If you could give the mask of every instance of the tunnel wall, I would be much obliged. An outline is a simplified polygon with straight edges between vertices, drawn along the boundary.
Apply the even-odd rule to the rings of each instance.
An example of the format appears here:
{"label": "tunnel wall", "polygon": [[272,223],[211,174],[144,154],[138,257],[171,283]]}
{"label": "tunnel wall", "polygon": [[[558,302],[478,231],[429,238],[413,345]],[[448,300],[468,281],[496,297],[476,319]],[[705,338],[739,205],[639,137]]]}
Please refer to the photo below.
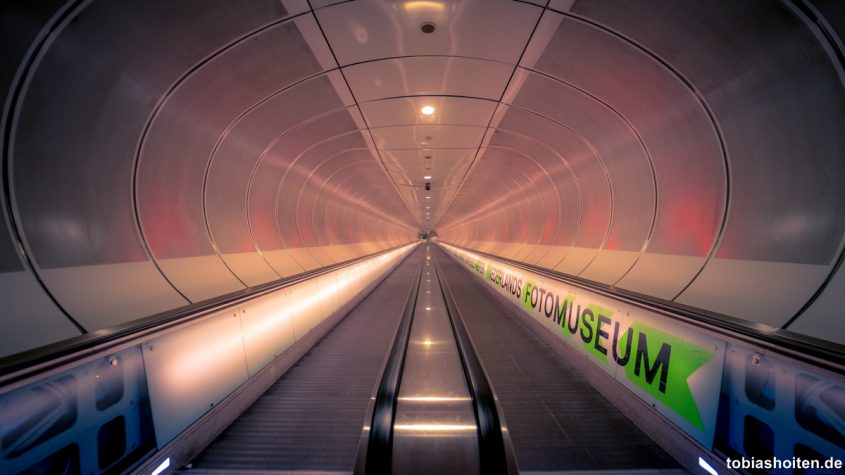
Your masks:
{"label": "tunnel wall", "polygon": [[3,120],[3,221],[0,233],[0,298],[5,307],[0,322],[0,356],[136,319],[407,243],[418,233],[361,130],[362,121],[349,96],[333,86],[341,80],[327,51],[309,49],[309,39],[320,34],[312,16],[302,16],[303,2],[256,1],[252,2],[202,1],[167,2],[22,2],[4,7],[3,24],[4,40],[2,84],[6,97]]}
{"label": "tunnel wall", "polygon": [[[4,232],[0,232],[0,296],[9,310],[2,319],[3,355],[117,324],[410,241],[419,230],[379,158],[359,108],[344,82],[365,64],[346,64],[342,75],[314,18],[304,2],[242,1],[129,2],[117,6],[103,0],[14,4],[3,9],[2,91],[6,91],[2,118]],[[716,9],[695,1],[554,1],[546,7],[521,2],[519,11],[540,20],[510,79],[468,173],[458,169],[441,190],[455,194],[433,224],[445,241],[740,320],[843,343],[838,316],[845,290],[845,274],[839,271],[843,257],[845,151],[841,21],[830,1],[731,2]],[[492,104],[496,88],[473,75],[477,88],[461,86],[460,109]],[[477,44],[456,64],[478,70],[496,56]],[[420,58],[381,59],[378,50],[364,51],[363,61],[417,64]],[[326,20],[356,6],[318,2]],[[496,82],[507,76],[507,65],[498,60]]]}
{"label": "tunnel wall", "polygon": [[756,325],[779,328],[845,344],[839,316],[845,293],[845,275],[840,271],[845,227],[845,170],[843,125],[845,120],[841,43],[831,25],[807,2],[728,2],[717,8],[703,2],[552,1],[521,61],[480,153],[437,231],[442,241],[554,270],[610,286],[701,309]]}

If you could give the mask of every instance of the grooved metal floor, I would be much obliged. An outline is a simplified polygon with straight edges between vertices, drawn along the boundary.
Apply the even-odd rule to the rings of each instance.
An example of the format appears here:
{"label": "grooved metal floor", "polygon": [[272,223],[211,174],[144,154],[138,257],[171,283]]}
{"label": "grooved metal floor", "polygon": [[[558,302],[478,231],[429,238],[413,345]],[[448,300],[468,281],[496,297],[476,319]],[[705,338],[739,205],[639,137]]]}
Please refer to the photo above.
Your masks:
{"label": "grooved metal floor", "polygon": [[680,468],[679,464],[667,454],[590,385],[580,374],[518,320],[525,317],[438,247],[437,257],[480,359],[484,365],[504,413],[520,471],[552,471],[557,472],[600,471],[611,473],[640,469],[659,470]]}
{"label": "grooved metal floor", "polygon": [[278,471],[352,471],[368,404],[404,306],[422,252],[419,248],[357,306],[192,462],[195,470]]}

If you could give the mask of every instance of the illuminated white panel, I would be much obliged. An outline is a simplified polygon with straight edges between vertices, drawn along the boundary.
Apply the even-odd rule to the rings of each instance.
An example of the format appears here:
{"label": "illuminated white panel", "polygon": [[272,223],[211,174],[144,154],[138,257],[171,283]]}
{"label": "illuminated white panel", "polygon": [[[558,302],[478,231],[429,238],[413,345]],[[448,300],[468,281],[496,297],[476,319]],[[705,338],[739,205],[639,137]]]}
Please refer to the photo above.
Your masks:
{"label": "illuminated white panel", "polygon": [[288,302],[287,309],[291,314],[293,321],[294,335],[296,340],[300,339],[308,333],[318,321],[322,320],[322,312],[318,300],[315,299],[316,295],[317,287],[315,282],[310,280],[294,286],[290,290],[290,298]]}
{"label": "illuminated white panel", "polygon": [[287,291],[283,290],[266,298],[255,301],[246,306],[241,318],[242,322],[244,344],[249,372],[253,375],[278,355],[282,353],[294,343],[293,318],[289,305],[291,299]]}
{"label": "illuminated white panel", "polygon": [[325,317],[330,315],[339,308],[341,302],[340,299],[340,293],[342,289],[348,286],[348,280],[341,280],[338,273],[332,273],[323,280],[325,281],[321,283],[321,291],[320,289],[321,301]]}
{"label": "illuminated white panel", "polygon": [[178,331],[154,339],[144,345],[144,356],[157,441],[162,444],[172,439],[247,379],[247,367],[241,330],[241,321],[233,308]]}
{"label": "illuminated white panel", "polygon": [[286,350],[386,271],[414,248],[412,244],[385,254],[279,290],[206,318],[144,344],[144,354],[157,439],[161,445],[168,442],[271,361]]}

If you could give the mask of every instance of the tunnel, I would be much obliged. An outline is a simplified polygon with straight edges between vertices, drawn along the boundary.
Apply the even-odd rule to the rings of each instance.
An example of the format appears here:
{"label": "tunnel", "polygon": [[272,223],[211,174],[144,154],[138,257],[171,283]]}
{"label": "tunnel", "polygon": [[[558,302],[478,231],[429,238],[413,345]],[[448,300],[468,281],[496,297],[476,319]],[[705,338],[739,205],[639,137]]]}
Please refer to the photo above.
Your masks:
{"label": "tunnel", "polygon": [[0,147],[0,472],[33,474],[424,473],[510,474],[845,473],[845,32],[845,3],[839,0],[7,0],[0,5]]}

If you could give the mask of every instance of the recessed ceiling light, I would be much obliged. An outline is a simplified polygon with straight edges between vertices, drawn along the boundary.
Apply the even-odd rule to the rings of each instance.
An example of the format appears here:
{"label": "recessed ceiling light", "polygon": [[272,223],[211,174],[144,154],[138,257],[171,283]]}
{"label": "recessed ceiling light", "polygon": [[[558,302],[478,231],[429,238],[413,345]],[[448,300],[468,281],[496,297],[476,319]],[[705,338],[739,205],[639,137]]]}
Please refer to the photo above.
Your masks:
{"label": "recessed ceiling light", "polygon": [[427,22],[422,24],[420,28],[422,32],[428,34],[432,33],[436,30],[436,26],[435,24],[430,22]]}
{"label": "recessed ceiling light", "polygon": [[428,180],[432,178],[430,175],[426,175],[425,177],[424,175],[424,179]]}
{"label": "recessed ceiling light", "polygon": [[433,106],[428,105],[421,107],[421,113],[424,115],[429,116],[434,114],[435,110]]}
{"label": "recessed ceiling light", "polygon": [[430,196],[427,196],[424,198],[429,199],[430,199]]}

